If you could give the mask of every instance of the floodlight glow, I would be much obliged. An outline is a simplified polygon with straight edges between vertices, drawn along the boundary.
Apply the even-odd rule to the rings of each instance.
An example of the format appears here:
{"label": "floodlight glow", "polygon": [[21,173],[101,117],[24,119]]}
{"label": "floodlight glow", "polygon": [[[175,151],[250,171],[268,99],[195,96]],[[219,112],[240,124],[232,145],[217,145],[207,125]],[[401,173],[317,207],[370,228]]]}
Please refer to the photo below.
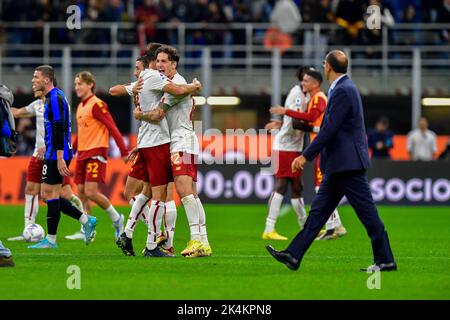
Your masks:
{"label": "floodlight glow", "polygon": [[450,106],[450,98],[423,98],[422,101],[422,105],[425,106]]}

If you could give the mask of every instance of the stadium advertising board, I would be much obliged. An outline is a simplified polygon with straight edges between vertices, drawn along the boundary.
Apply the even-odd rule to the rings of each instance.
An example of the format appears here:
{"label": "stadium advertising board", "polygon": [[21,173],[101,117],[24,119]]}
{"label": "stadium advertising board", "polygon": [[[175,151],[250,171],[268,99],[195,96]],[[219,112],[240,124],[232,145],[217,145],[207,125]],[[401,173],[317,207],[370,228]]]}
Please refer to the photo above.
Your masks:
{"label": "stadium advertising board", "polygon": [[[446,161],[424,162],[374,161],[372,167],[368,172],[373,197],[377,203],[389,205],[450,205],[450,163]],[[200,165],[199,190],[202,198],[207,203],[266,203],[274,184],[273,176],[262,173],[259,166],[253,165],[225,165],[218,167]],[[309,163],[305,168],[303,178],[305,202],[310,203],[313,196],[314,185],[313,168]]]}
{"label": "stadium advertising board", "polygon": [[[450,166],[449,161],[420,162],[386,161],[375,161],[368,173],[373,196],[377,203],[391,205],[450,205]],[[258,203],[266,203],[273,189],[274,183],[273,176],[261,169],[268,167],[256,164],[200,164],[198,176],[198,190],[205,203],[245,203],[249,204]],[[29,157],[15,157],[13,158],[0,160],[0,204],[24,204],[24,189],[26,181],[26,173]],[[102,189],[105,195],[116,205],[128,205],[123,195],[124,187],[129,170],[129,165],[124,164],[122,160],[110,159],[108,163],[106,183]],[[309,163],[305,168],[303,177],[305,202],[310,203],[313,195],[313,166]],[[74,172],[74,162],[70,167]]]}

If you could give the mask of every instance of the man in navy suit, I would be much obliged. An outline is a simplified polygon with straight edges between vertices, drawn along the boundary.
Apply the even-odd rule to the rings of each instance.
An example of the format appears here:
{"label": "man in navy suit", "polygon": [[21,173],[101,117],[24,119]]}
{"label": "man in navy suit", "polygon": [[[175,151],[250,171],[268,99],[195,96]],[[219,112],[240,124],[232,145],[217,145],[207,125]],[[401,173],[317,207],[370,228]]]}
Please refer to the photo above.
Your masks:
{"label": "man in navy suit", "polygon": [[388,236],[373,200],[366,172],[370,164],[361,97],[353,81],[346,75],[348,63],[348,59],[342,51],[334,50],[327,55],[324,64],[324,74],[331,84],[328,94],[328,103],[323,120],[320,131],[316,138],[292,164],[292,170],[296,171],[302,169],[305,163],[312,160],[320,154],[320,165],[323,175],[322,183],[317,193],[313,199],[309,215],[302,231],[298,233],[286,250],[278,251],[267,245],[267,250],[279,261],[283,263],[292,270],[297,270],[304,255],[327,220],[342,198],[346,197],[366,229],[371,241],[375,263],[361,271],[389,271],[397,269],[390,246]]}

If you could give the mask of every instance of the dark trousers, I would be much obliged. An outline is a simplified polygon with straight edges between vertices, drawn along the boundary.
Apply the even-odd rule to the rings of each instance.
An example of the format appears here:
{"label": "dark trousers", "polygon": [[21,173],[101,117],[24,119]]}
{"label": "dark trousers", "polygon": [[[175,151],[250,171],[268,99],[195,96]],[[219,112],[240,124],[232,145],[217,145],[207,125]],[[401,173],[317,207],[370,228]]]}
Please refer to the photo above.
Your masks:
{"label": "dark trousers", "polygon": [[319,189],[317,193],[313,199],[309,215],[302,231],[298,233],[289,246],[287,251],[300,261],[314,240],[315,238],[343,197],[345,195],[360,220],[366,229],[371,241],[374,258],[374,263],[385,263],[394,262],[394,258],[391,250],[387,233],[380,218],[372,197],[368,180],[365,171],[348,171],[334,174],[325,174]]}

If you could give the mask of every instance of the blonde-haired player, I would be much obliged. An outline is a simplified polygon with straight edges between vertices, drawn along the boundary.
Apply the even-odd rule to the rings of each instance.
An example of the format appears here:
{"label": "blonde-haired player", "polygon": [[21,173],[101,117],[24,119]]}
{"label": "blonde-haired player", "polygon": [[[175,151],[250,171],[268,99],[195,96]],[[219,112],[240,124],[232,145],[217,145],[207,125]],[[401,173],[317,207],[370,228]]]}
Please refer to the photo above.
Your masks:
{"label": "blonde-haired player", "polygon": [[109,144],[109,136],[111,133],[119,148],[122,156],[125,162],[127,162],[128,152],[123,139],[111,115],[105,102],[94,95],[96,82],[94,77],[89,71],[84,71],[77,74],[74,81],[76,94],[81,100],[77,108],[77,115],[76,113],[78,134],[73,146],[74,151],[78,152],[77,157],[75,179],[81,199],[86,203],[90,200],[96,203],[106,212],[113,222],[113,226],[115,230],[115,239],[117,239],[123,230],[124,220],[124,216],[118,212],[107,198],[99,190],[99,183],[105,183],[107,159]]}

